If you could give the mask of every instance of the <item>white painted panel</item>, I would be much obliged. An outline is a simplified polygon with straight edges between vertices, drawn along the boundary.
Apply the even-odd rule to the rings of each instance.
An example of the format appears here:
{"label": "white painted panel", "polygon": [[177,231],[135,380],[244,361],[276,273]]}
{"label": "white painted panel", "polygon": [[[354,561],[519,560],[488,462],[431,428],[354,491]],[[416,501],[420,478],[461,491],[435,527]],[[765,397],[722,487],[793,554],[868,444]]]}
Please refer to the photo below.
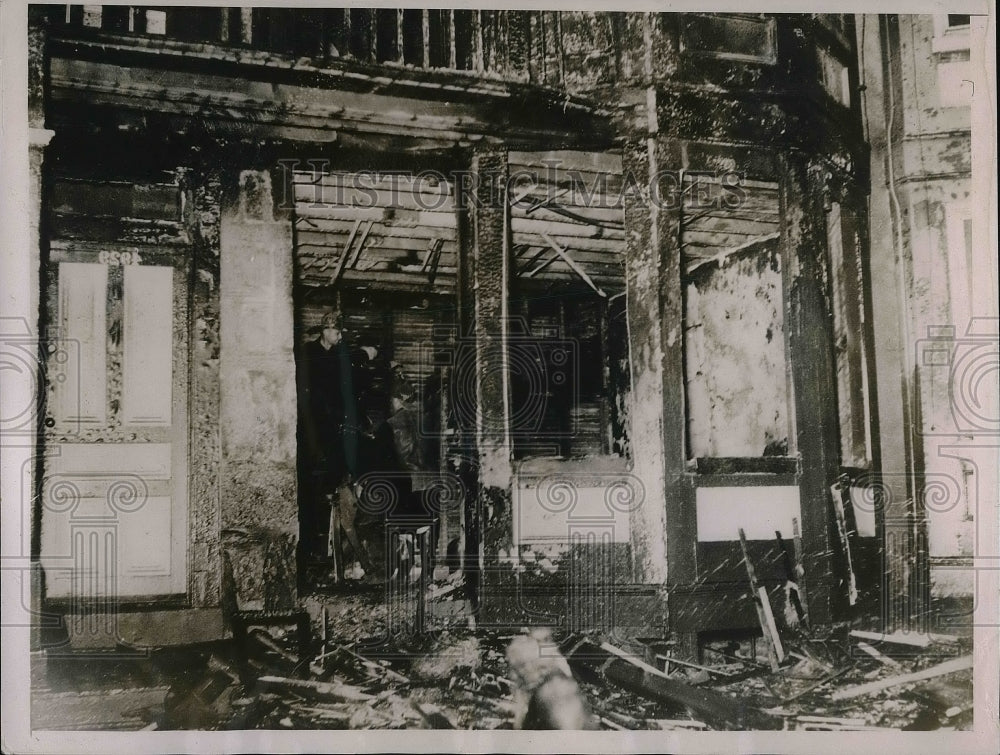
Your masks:
{"label": "white painted panel", "polygon": [[56,422],[104,424],[106,420],[107,332],[106,316],[107,302],[107,266],[98,264],[59,263],[59,338],[52,343],[54,350],[50,357],[50,364],[56,387]]}
{"label": "white painted panel", "polygon": [[799,491],[798,486],[747,486],[743,487],[698,487],[696,498],[698,540],[702,542],[735,541],[739,539],[738,529],[743,528],[748,540],[774,540],[776,529],[789,539],[792,535],[792,518],[798,518],[801,526]]}
{"label": "white painted panel", "polygon": [[50,471],[61,473],[100,473],[105,475],[124,474],[132,474],[140,476],[144,479],[158,480],[169,479],[171,472],[171,445],[167,443],[129,444],[100,444],[64,443],[55,446],[50,457]]}
{"label": "white painted panel", "polygon": [[[84,587],[92,591],[93,586],[103,584],[112,577],[114,569],[109,569],[100,552],[89,552],[95,538],[102,550],[106,545],[106,536],[115,529],[104,525],[105,521],[110,523],[109,508],[104,497],[73,497],[64,489],[50,494],[48,490],[43,493],[45,510],[42,523],[40,560],[46,575],[46,594],[50,597],[67,597],[73,595],[82,599],[87,595],[78,591]],[[75,571],[81,563],[91,572],[83,585]]]}
{"label": "white painted panel", "polygon": [[852,504],[858,535],[862,537],[876,537],[876,525],[874,503],[865,499],[871,495],[867,489],[851,486],[849,490],[850,499]]}
{"label": "white painted panel", "polygon": [[139,511],[120,515],[119,542],[120,573],[126,585],[130,577],[143,576],[168,576],[170,572],[172,539],[171,534],[171,499],[167,497],[149,497]]}
{"label": "white painted panel", "polygon": [[630,542],[628,507],[619,504],[621,491],[613,486],[586,486],[579,484],[569,487],[559,481],[543,481],[535,487],[514,487],[514,540],[519,543],[538,541],[570,541],[572,537],[585,537],[588,532],[595,533],[600,541],[608,537],[614,542]]}
{"label": "white painted panel", "polygon": [[166,425],[171,423],[172,370],[173,268],[165,266],[130,265],[125,267],[124,280],[124,307],[123,386],[122,404],[123,422],[127,424]]}

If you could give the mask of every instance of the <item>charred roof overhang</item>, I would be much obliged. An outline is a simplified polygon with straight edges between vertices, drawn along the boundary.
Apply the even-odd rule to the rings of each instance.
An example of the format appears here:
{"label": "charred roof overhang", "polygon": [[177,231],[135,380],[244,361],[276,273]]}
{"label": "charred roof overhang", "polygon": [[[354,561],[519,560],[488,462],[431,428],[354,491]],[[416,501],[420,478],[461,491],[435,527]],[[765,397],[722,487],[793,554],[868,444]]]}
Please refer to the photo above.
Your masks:
{"label": "charred roof overhang", "polygon": [[71,37],[53,34],[49,42],[50,66],[49,126],[76,120],[72,113],[80,106],[121,112],[124,131],[136,125],[136,117],[151,113],[202,121],[214,134],[300,142],[338,143],[407,152],[447,151],[490,142],[516,148],[604,149],[614,142],[610,119],[597,105],[561,91],[459,71],[424,70],[389,64],[365,64],[343,59],[321,67],[307,59],[224,46],[76,31]]}

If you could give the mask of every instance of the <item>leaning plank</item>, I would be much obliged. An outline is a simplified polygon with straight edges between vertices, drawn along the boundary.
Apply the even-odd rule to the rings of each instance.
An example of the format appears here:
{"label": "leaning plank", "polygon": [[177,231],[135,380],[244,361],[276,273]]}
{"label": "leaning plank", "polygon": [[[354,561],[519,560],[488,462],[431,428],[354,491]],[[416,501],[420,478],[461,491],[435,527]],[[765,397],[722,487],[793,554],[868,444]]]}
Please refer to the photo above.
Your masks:
{"label": "leaning plank", "polygon": [[305,698],[322,701],[359,702],[370,701],[376,699],[372,695],[365,693],[356,687],[335,683],[293,679],[274,676],[260,676],[257,681],[266,688],[281,692],[290,692]]}
{"label": "leaning plank", "polygon": [[361,224],[361,220],[356,220],[351,232],[337,261],[336,266],[329,280],[328,285],[332,286],[336,284],[344,268],[346,262],[350,254],[352,245],[359,228]]}
{"label": "leaning plank", "polygon": [[765,588],[758,583],[754,566],[750,558],[744,530],[739,528],[738,533],[751,591],[762,632],[763,639],[772,671],[777,671],[784,658],[784,652],[774,619],[769,599]]}
{"label": "leaning plank", "polygon": [[669,677],[658,669],[608,643],[596,644],[585,641],[566,654],[570,664],[591,675],[595,674],[616,685],[652,700],[686,707],[711,726],[722,729],[754,729],[775,730],[781,728],[781,721],[739,700],[713,690],[696,688]]}
{"label": "leaning plank", "polygon": [[899,632],[888,634],[858,630],[851,630],[850,636],[857,639],[866,640],[876,642],[884,642],[911,646],[921,648],[929,647],[930,639],[927,635]]}
{"label": "leaning plank", "polygon": [[970,655],[951,660],[923,670],[836,691],[830,698],[834,700],[843,700],[874,693],[900,685],[922,681],[947,674],[973,668],[973,657]]}
{"label": "leaning plank", "polygon": [[875,659],[882,664],[898,670],[902,668],[900,664],[895,660],[884,655],[875,648],[867,643],[862,641],[857,643],[858,649]]}
{"label": "leaning plank", "polygon": [[581,279],[591,287],[597,294],[603,298],[607,298],[607,294],[599,287],[598,287],[590,277],[572,258],[569,253],[565,250],[547,233],[543,233],[542,236],[550,246],[557,254],[571,269],[579,275]]}

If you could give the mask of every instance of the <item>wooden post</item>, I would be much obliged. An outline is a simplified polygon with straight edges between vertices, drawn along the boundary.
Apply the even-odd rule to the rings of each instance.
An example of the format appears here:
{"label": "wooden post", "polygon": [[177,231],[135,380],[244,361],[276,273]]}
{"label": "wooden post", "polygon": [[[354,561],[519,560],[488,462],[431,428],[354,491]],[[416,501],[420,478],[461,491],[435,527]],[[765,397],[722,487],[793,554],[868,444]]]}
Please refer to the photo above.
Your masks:
{"label": "wooden post", "polygon": [[[459,307],[460,333],[459,361],[452,372],[454,379],[472,379],[476,393],[454,407],[456,418],[474,440],[477,478],[469,482],[475,486],[465,513],[465,565],[466,581],[474,607],[478,607],[479,581],[488,579],[490,562],[502,548],[510,546],[513,528],[511,505],[511,450],[509,393],[507,368],[508,306],[510,271],[510,209],[506,200],[508,159],[506,150],[494,149],[476,151],[471,160],[471,191],[460,191],[460,200],[467,209],[459,223],[461,243]],[[492,591],[497,601],[502,600],[501,593]],[[490,521],[483,521],[487,510],[491,515]]]}
{"label": "wooden post", "polygon": [[[635,474],[644,481],[647,502],[662,501],[663,505],[644,505],[630,517],[638,581],[688,583],[695,581],[695,552],[694,489],[685,475],[685,410],[684,406],[681,256],[679,237],[680,210],[675,203],[655,202],[641,192],[626,192],[624,199],[626,299],[631,367],[630,433]],[[650,135],[632,134],[623,147],[623,172],[648,185],[666,170],[681,166],[680,148],[675,142],[656,135],[655,115],[650,114]]]}
{"label": "wooden post", "polygon": [[803,566],[810,579],[809,607],[812,624],[825,624],[831,621],[832,558],[828,532],[829,508],[826,502],[829,491],[839,472],[839,440],[837,407],[830,397],[836,395],[831,323],[823,288],[829,276],[825,267],[827,238],[823,196],[823,171],[821,166],[787,154],[780,154],[776,161],[779,183],[786,346],[795,403],[795,447],[790,453],[798,452],[801,459],[800,492],[802,519]]}

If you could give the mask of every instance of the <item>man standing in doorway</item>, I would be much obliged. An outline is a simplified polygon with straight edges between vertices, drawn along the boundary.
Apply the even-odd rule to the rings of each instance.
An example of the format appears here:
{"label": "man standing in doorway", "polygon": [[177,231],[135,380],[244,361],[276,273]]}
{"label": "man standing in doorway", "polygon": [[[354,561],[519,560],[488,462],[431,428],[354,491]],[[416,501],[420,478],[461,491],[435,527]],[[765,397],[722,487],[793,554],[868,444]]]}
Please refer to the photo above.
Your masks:
{"label": "man standing in doorway", "polygon": [[352,496],[349,486],[357,474],[358,444],[358,419],[354,391],[350,350],[343,337],[343,322],[340,312],[332,311],[322,316],[320,337],[305,344],[304,355],[299,372],[300,381],[299,390],[301,427],[306,450],[309,491],[300,498],[300,511],[302,555],[307,559],[324,560],[329,556],[328,543],[330,535],[331,506],[345,495]]}

